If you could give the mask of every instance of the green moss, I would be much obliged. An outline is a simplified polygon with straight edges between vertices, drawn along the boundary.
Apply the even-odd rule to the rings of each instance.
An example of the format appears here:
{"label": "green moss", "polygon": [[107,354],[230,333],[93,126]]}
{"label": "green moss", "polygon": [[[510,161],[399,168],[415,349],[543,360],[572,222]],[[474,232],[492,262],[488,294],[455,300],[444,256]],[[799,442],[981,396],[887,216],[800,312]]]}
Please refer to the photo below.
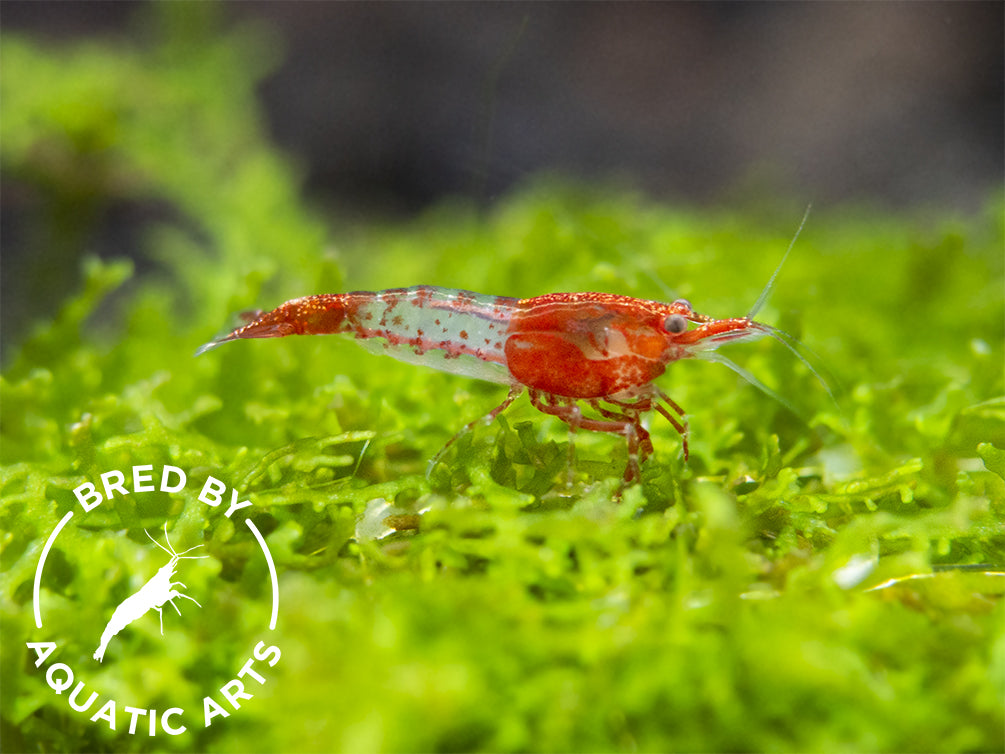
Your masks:
{"label": "green moss", "polygon": [[[234,343],[197,359],[191,355],[241,311],[312,292],[433,284],[523,297],[558,290],[604,290],[649,298],[688,297],[701,312],[732,317],[749,309],[785,248],[802,209],[784,201],[766,215],[665,207],[623,191],[539,179],[485,213],[456,201],[405,224],[324,222],[302,205],[295,172],[264,136],[253,95],[263,46],[257,31],[215,32],[197,40],[146,33],[147,51],[121,43],[65,49],[5,35],[0,72],[0,152],[9,175],[41,197],[35,224],[64,218],[65,265],[79,272],[78,291],[19,341],[2,378],[2,714],[5,749],[143,751],[148,739],[113,734],[67,708],[32,667],[31,583],[42,545],[62,515],[76,507],[72,489],[106,471],[149,462],[222,478],[251,498],[281,573],[280,662],[235,719],[157,742],[163,748],[206,751],[679,750],[1002,751],[1005,650],[1005,461],[1002,196],[973,217],[888,215],[860,208],[816,209],[761,317],[804,340],[832,374],[838,406],[804,365],[774,341],[735,347],[728,354],[796,405],[801,419],[714,363],[675,363],[660,384],[690,412],[693,456],[685,466],[673,428],[653,419],[655,455],[616,502],[626,451],[616,437],[578,434],[573,483],[567,486],[567,431],[521,400],[494,423],[461,437],[426,480],[426,464],[457,429],[502,401],[504,389],[362,353],[351,341],[320,337]],[[44,603],[65,634],[97,635],[114,605],[138,587],[121,564],[153,557],[141,528],[157,532],[166,516],[190,545],[202,541],[212,558],[184,570],[191,593],[215,592],[228,617],[209,634],[165,631],[173,657],[141,667],[113,662],[101,667],[98,683],[147,708],[180,695],[198,700],[254,642],[266,607],[261,567],[233,522],[191,497],[150,493],[115,499],[66,531],[48,567]],[[125,261],[80,260],[97,214],[58,214],[85,201],[97,209],[135,197],[172,207],[175,219],[147,229],[141,274]],[[420,517],[420,528],[373,540],[356,535],[357,521],[377,498]],[[134,649],[161,641],[150,617],[118,639]],[[63,647],[63,662],[82,664],[92,645]],[[25,243],[47,243],[55,231],[39,227]]]}

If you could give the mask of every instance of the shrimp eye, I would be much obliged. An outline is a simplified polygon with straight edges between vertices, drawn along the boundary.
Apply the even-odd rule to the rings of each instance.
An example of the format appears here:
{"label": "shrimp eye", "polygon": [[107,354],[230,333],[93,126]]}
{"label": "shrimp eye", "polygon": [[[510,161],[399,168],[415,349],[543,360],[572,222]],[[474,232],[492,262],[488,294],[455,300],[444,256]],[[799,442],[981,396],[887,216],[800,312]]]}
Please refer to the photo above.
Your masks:
{"label": "shrimp eye", "polygon": [[674,314],[667,317],[664,325],[667,332],[677,334],[684,332],[688,327],[688,320],[682,315],[678,314]]}
{"label": "shrimp eye", "polygon": [[692,311],[692,305],[690,301],[681,297],[673,302],[672,306],[685,308],[688,311]]}

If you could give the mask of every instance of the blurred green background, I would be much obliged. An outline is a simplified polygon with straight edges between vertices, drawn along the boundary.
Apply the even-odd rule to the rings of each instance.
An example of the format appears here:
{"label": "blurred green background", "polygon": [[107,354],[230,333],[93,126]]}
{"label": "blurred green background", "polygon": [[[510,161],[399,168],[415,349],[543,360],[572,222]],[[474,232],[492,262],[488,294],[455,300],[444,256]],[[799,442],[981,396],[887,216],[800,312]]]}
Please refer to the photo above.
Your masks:
{"label": "blurred green background", "polygon": [[[636,74],[662,70],[625,64],[625,29],[645,29],[653,17],[615,15],[604,38],[596,7],[576,27],[581,54],[534,68],[543,36],[562,18],[518,5],[480,53],[487,62],[470,74],[465,138],[443,136],[461,156],[429,159],[432,143],[391,138],[365,117],[401,120],[333,75],[334,94],[287,60],[303,64],[303,50],[289,39],[321,39],[377,20],[374,60],[398,60],[396,71],[446,48],[427,29],[444,29],[446,10],[290,10],[290,24],[312,32],[286,37],[278,5],[254,17],[208,5],[129,6],[124,27],[72,39],[54,20],[70,6],[8,7],[0,50],[0,158],[3,165],[2,750],[145,751],[997,750],[1005,749],[1005,225],[1000,177],[984,173],[986,120],[939,120],[953,135],[941,161],[915,129],[924,95],[900,99],[887,117],[913,135],[875,170],[833,171],[820,142],[801,145],[786,158],[703,131],[701,139],[654,107],[631,132],[582,117],[566,152],[561,122],[544,116],[572,101],[624,116],[647,92],[673,90]],[[284,653],[265,683],[231,718],[157,740],[125,734],[72,710],[47,685],[24,642],[33,640],[32,581],[42,544],[64,514],[75,508],[74,487],[133,464],[178,465],[200,484],[210,473],[247,494],[280,570],[281,606],[277,632],[265,632]],[[195,348],[233,324],[234,314],[302,294],[425,283],[523,297],[554,291],[602,290],[648,298],[687,297],[715,317],[743,315],[774,271],[809,198],[819,200],[761,318],[801,338],[823,363],[837,406],[810,372],[777,343],[746,344],[728,355],[792,401],[801,417],[714,364],[678,363],[659,382],[689,412],[693,457],[679,459],[679,437],[661,421],[652,422],[656,454],[616,503],[625,450],[615,437],[580,433],[572,486],[565,486],[568,432],[521,400],[493,424],[462,437],[427,480],[426,463],[455,431],[502,400],[502,388],[365,354],[351,341],[318,337],[237,343],[194,359]],[[262,564],[252,540],[193,494],[136,493],[77,517],[52,553],[42,594],[59,657],[89,685],[131,705],[192,709],[217,691],[260,638],[269,603]],[[109,611],[165,561],[142,533],[161,532],[166,519],[178,550],[202,543],[208,560],[184,561],[177,569],[203,606],[166,607],[162,639],[151,612],[115,639],[99,668],[89,659]],[[344,134],[344,119],[367,137],[422,156],[408,171],[433,177],[421,190],[408,181],[352,180],[368,171],[357,165],[327,184],[306,138],[276,147],[297,130]],[[676,146],[659,155],[640,146],[664,124],[669,142],[691,135],[699,155],[729,143],[745,164],[695,189],[704,205],[683,201],[689,174]],[[593,58],[623,62],[627,80],[650,82],[621,101],[589,98],[572,64]],[[813,60],[839,78],[844,47],[815,48],[785,24],[822,23],[817,16],[782,16],[780,61]],[[867,114],[870,98],[849,118],[861,128],[830,143],[855,165],[890,143]],[[724,11],[662,11],[696,15],[690,33],[739,40],[766,17]],[[513,72],[538,71],[570,86],[556,102],[519,98]],[[994,80],[946,78],[959,101],[1001,102]],[[300,82],[286,119],[262,109],[277,81]],[[375,501],[387,501],[409,527],[391,531],[382,525]],[[734,118],[751,133],[769,132],[775,116]],[[929,9],[891,29],[928,29]],[[455,6],[465,29],[480,28],[472,6]],[[431,132],[446,122],[400,105]],[[537,134],[513,157],[509,133]],[[988,19],[972,10],[955,17],[965,29]],[[447,100],[438,87],[413,95],[425,103]],[[743,101],[769,108],[768,86]],[[801,148],[820,158],[804,176]],[[848,11],[847,28],[858,28],[865,10]],[[515,125],[506,113],[539,113]]]}

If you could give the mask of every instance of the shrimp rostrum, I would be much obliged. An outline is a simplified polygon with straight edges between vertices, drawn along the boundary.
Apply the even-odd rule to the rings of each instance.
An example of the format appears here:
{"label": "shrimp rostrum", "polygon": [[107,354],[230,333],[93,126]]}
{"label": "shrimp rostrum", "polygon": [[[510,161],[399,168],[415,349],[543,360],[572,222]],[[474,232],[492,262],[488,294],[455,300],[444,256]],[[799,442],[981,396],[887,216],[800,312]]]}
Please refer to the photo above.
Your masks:
{"label": "shrimp rostrum", "polygon": [[[628,461],[624,476],[626,483],[639,479],[639,464],[654,451],[649,431],[643,426],[642,417],[653,410],[665,418],[681,436],[683,457],[688,458],[688,426],[683,409],[653,383],[672,362],[691,357],[721,362],[786,405],[786,401],[715,350],[721,346],[771,335],[794,351],[789,335],[752,319],[772,287],[777,270],[752,311],[745,317],[718,319],[697,313],[685,298],[665,303],[606,293],[557,293],[522,299],[425,286],[378,291],[313,295],[288,301],[272,311],[250,314],[248,323],[198,350],[198,354],[232,340],[341,333],[354,336],[364,348],[402,360],[506,385],[510,391],[504,401],[483,418],[491,421],[526,390],[534,407],[563,421],[573,430],[581,429],[621,435],[627,443]],[[473,426],[473,421],[448,443]]]}

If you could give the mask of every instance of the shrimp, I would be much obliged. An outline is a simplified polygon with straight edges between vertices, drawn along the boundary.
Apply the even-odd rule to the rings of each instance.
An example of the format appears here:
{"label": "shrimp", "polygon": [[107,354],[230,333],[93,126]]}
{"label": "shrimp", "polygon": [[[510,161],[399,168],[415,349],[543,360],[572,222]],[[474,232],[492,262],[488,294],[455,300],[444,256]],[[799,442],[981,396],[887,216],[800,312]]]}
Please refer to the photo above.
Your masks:
{"label": "shrimp", "polygon": [[[480,421],[491,422],[526,390],[533,407],[566,423],[571,428],[621,435],[627,443],[628,461],[623,478],[626,484],[640,479],[640,463],[654,452],[650,435],[641,418],[653,410],[663,416],[681,437],[683,460],[688,459],[688,425],[684,410],[653,383],[672,362],[691,357],[720,362],[785,405],[789,403],[742,368],[715,351],[721,346],[770,336],[782,342],[818,376],[784,332],[752,319],[765,301],[794,243],[795,237],[752,310],[744,317],[718,319],[696,312],[686,298],[664,303],[608,293],[556,293],[523,299],[422,285],[378,291],[311,295],[286,302],[271,311],[250,313],[244,325],[198,349],[197,355],[233,340],[340,333],[354,336],[365,349],[404,361],[505,385],[510,389],[504,401],[482,418],[463,427],[430,462],[431,469],[449,445]],[[596,415],[584,415],[581,404],[588,406]]]}
{"label": "shrimp", "polygon": [[186,553],[203,545],[197,545],[180,553],[174,552],[167,534],[167,522],[164,528],[168,549],[160,544],[144,530],[153,543],[172,556],[167,565],[160,568],[157,573],[136,592],[125,599],[116,608],[102,633],[99,645],[93,656],[95,660],[102,662],[104,654],[111,639],[127,626],[141,617],[151,609],[157,610],[160,618],[160,631],[163,636],[163,621],[162,606],[168,601],[180,616],[180,611],[173,599],[180,597],[189,600],[202,607],[195,599],[172,588],[176,586],[186,587],[182,582],[171,582],[179,559],[201,559],[209,556],[185,556]]}

